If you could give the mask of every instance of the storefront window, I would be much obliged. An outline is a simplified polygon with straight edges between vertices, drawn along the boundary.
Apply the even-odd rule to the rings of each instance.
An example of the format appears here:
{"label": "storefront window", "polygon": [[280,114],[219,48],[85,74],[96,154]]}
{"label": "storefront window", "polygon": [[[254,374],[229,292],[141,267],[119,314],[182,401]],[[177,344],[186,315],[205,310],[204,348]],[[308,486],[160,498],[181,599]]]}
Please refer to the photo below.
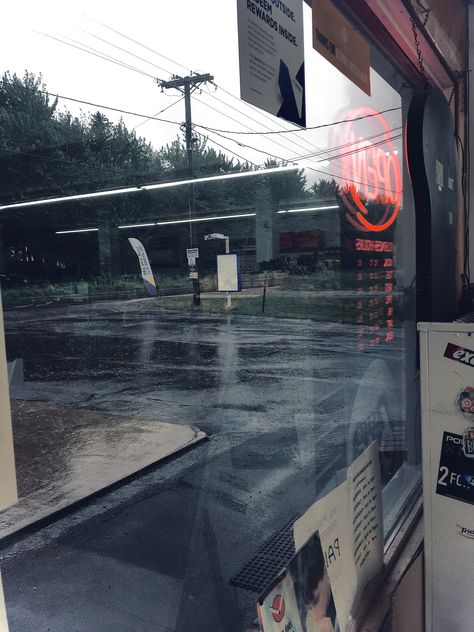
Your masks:
{"label": "storefront window", "polygon": [[[375,439],[379,440],[387,535],[392,530],[418,478],[414,390],[415,368],[413,207],[404,156],[404,122],[411,91],[397,71],[373,48],[370,98],[311,49],[311,9],[304,3],[307,130],[300,129],[240,101],[235,3],[174,3],[163,9],[138,1],[132,7],[121,4],[106,16],[91,2],[80,15],[61,16],[53,9],[16,18],[5,37],[0,88],[0,273],[11,386],[11,399],[21,501],[39,511],[50,495],[68,504],[173,453],[173,475],[147,501],[146,521],[122,539],[122,550],[109,549],[100,530],[87,541],[91,550],[147,569],[169,597],[166,630],[187,630],[234,630],[251,622],[258,589],[289,557],[283,546],[270,565],[269,543],[342,477],[347,466]],[[218,269],[225,253],[236,254],[240,280],[231,293],[219,292]],[[186,151],[185,101],[172,75],[191,78],[192,161]],[[134,541],[152,536],[150,560],[134,554]],[[24,46],[24,17],[34,30],[35,49]],[[144,285],[139,266],[147,264],[140,247],[144,247],[152,271]],[[249,562],[263,575],[249,580]]]}

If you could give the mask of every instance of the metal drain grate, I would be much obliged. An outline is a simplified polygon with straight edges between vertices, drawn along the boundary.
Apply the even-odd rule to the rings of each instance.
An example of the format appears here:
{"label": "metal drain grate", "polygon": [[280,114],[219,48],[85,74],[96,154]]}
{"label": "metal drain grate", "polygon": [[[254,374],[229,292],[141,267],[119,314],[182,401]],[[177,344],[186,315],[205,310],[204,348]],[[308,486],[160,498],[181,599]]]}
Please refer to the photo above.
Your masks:
{"label": "metal drain grate", "polygon": [[257,593],[262,593],[288,564],[295,553],[295,548],[293,534],[293,525],[298,517],[297,515],[285,524],[283,528],[266,541],[244,566],[230,581],[231,585]]}
{"label": "metal drain grate", "polygon": [[474,323],[474,312],[471,312],[453,321],[455,323],[466,323],[471,324],[469,323]]}

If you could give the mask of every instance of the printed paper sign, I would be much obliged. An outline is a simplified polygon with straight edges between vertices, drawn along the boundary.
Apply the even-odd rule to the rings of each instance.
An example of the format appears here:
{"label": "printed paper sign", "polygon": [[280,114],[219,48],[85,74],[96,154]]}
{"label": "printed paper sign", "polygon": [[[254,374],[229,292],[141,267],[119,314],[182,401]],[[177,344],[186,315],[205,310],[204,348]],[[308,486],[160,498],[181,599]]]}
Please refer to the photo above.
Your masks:
{"label": "printed paper sign", "polygon": [[354,462],[348,469],[346,481],[326,496],[315,503],[294,525],[294,533],[295,545],[297,549],[305,542],[311,532],[319,531],[341,632],[352,631],[361,595],[368,582],[376,576],[383,566],[383,523],[378,442],[373,442]]}
{"label": "printed paper sign", "polygon": [[7,508],[18,501],[12,429],[9,388],[4,334],[2,301],[0,296],[0,510]]}
{"label": "printed paper sign", "polygon": [[302,0],[237,0],[240,68],[241,99],[270,113],[302,127],[306,126],[305,99],[303,21]]}
{"label": "printed paper sign", "polygon": [[143,282],[147,291],[150,296],[156,296],[157,294],[156,282],[152,271],[146,251],[142,243],[138,240],[134,238],[128,238],[129,241],[139,260]]}
{"label": "printed paper sign", "polygon": [[357,577],[356,591],[352,601],[354,605],[368,582],[376,576],[382,568],[383,562],[383,518],[381,484],[378,442],[373,442],[353,463],[348,469],[347,478],[349,493],[349,503],[348,508],[351,514],[353,556]]}

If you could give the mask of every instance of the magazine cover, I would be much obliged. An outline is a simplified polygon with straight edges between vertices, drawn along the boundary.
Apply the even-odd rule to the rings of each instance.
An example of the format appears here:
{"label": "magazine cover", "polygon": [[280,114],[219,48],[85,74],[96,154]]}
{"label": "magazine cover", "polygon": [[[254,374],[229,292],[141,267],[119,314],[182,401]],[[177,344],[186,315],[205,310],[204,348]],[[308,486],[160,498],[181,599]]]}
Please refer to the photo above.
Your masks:
{"label": "magazine cover", "polygon": [[291,561],[288,567],[272,589],[266,592],[258,602],[257,609],[263,632],[339,632],[334,602],[319,533],[315,532]]}

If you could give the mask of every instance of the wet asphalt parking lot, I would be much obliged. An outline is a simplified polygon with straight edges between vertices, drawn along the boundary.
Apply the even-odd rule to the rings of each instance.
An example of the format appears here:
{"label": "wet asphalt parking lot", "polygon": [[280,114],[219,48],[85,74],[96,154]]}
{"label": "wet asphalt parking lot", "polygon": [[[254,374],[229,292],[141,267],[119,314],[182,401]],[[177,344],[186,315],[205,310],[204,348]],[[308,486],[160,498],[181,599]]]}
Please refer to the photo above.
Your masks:
{"label": "wet asphalt parking lot", "polygon": [[[25,385],[11,388],[13,398],[145,419],[197,426],[210,436],[207,441],[60,516],[58,521],[4,545],[2,571],[11,632],[117,631],[241,632],[254,616],[255,593],[233,586],[231,579],[271,535],[313,502],[351,455],[345,443],[361,410],[376,409],[387,395],[393,416],[400,401],[401,342],[398,332],[394,342],[363,353],[356,351],[356,326],[247,316],[194,314],[162,310],[150,299],[5,311],[5,323],[8,359],[24,358]],[[66,429],[57,440],[66,446],[75,436]]]}

